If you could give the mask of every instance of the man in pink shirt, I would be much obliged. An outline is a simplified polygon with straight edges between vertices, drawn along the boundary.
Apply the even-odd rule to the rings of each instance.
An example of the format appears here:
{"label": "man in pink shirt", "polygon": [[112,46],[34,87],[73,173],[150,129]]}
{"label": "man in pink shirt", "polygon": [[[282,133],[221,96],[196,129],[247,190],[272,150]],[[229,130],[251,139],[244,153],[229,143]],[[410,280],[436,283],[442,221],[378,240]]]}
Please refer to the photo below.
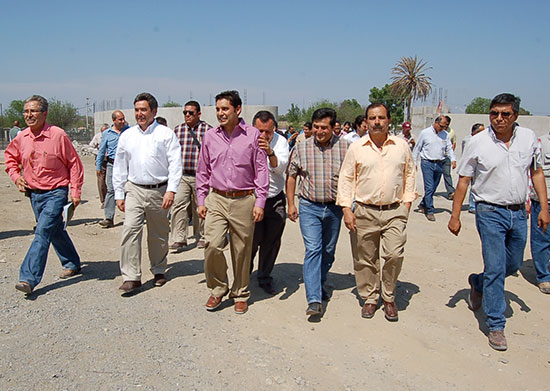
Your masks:
{"label": "man in pink shirt", "polygon": [[[81,269],[80,258],[64,226],[62,218],[63,207],[67,204],[69,184],[71,192],[71,199],[75,207],[80,204],[83,179],[83,167],[78,155],[66,133],[61,128],[47,124],[48,104],[47,99],[34,94],[24,103],[24,118],[28,126],[10,144],[4,153],[5,157],[6,171],[21,192],[25,192],[30,199],[37,223],[34,239],[21,265],[19,281],[15,288],[27,294],[32,293],[34,287],[40,283],[46,264],[49,247],[52,243],[64,269],[59,278],[68,278],[80,273]],[[23,176],[19,166],[23,165]]]}
{"label": "man in pink shirt", "polygon": [[220,305],[223,298],[229,291],[226,260],[223,253],[226,235],[229,231],[234,279],[229,296],[235,300],[235,313],[242,314],[248,310],[247,301],[250,295],[248,289],[253,235],[255,223],[262,220],[269,187],[269,175],[266,152],[259,146],[260,131],[245,123],[240,117],[242,102],[237,91],[227,91],[216,95],[216,110],[219,126],[205,133],[199,159],[196,180],[198,215],[205,220],[205,274],[208,288],[212,291],[205,308],[212,312]]}

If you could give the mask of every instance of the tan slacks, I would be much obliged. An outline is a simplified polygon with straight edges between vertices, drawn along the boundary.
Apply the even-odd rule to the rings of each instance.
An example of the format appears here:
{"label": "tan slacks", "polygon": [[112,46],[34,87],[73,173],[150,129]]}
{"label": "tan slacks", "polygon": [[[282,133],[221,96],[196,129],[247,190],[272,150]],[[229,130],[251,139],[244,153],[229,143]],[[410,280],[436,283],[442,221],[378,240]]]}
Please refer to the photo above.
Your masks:
{"label": "tan slacks", "polygon": [[238,198],[230,198],[211,192],[204,203],[208,209],[205,221],[205,263],[204,267],[207,285],[213,296],[219,297],[225,295],[229,289],[226,259],[223,252],[226,242],[225,236],[229,231],[231,259],[234,275],[234,279],[229,296],[237,301],[246,301],[250,295],[248,288],[250,276],[250,266],[254,227],[253,209],[256,197],[252,195]]}
{"label": "tan slacks", "polygon": [[177,242],[186,242],[188,234],[188,208],[191,203],[192,206],[192,210],[194,234],[198,239],[204,239],[204,220],[198,216],[196,202],[196,187],[195,176],[188,175],[184,174],[181,179],[174,201],[171,217],[171,231],[170,240],[172,243]]}
{"label": "tan slacks", "polygon": [[156,189],[147,189],[127,181],[126,187],[125,214],[121,243],[120,267],[123,281],[136,281],[141,280],[141,260],[142,250],[141,246],[143,227],[146,218],[147,230],[147,245],[150,262],[150,269],[153,274],[164,274],[167,264],[168,242],[169,229],[168,210],[162,208],[163,195],[166,191],[166,185]]}
{"label": "tan slacks", "polygon": [[[398,277],[401,270],[404,257],[404,248],[406,241],[406,226],[408,218],[408,208],[403,204],[394,209],[380,211],[357,203],[355,211],[357,231],[350,233],[355,275],[358,293],[365,303],[377,305],[380,295],[385,302],[393,302],[395,298],[395,289]],[[384,261],[380,272],[380,258]],[[382,284],[382,293],[380,287],[380,280]]]}

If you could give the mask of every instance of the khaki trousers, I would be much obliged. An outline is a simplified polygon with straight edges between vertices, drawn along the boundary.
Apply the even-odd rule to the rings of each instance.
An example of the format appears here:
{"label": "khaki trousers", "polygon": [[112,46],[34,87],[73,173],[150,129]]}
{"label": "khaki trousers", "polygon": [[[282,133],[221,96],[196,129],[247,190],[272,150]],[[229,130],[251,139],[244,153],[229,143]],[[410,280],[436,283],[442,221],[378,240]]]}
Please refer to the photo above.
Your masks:
{"label": "khaki trousers", "polygon": [[125,214],[121,243],[120,267],[123,281],[141,281],[141,258],[142,252],[141,243],[144,223],[147,219],[147,245],[152,274],[164,274],[167,264],[168,242],[169,229],[168,210],[162,208],[163,197],[166,191],[166,185],[156,189],[147,189],[127,181],[126,187]]}
{"label": "khaki trousers", "polygon": [[226,245],[226,235],[229,231],[231,259],[234,275],[234,279],[229,296],[237,301],[247,301],[250,295],[248,288],[250,276],[250,267],[253,237],[255,225],[253,215],[253,209],[256,197],[252,195],[238,198],[230,198],[211,192],[204,203],[208,209],[205,221],[205,263],[204,267],[207,285],[213,296],[220,297],[228,293],[227,265],[223,250]]}
{"label": "khaki trousers", "polygon": [[198,216],[197,212],[196,195],[196,187],[195,176],[184,174],[181,179],[174,201],[171,218],[171,232],[170,239],[171,243],[178,242],[187,242],[188,230],[188,208],[191,203],[192,210],[194,234],[197,239],[204,239],[204,220]]}
{"label": "khaki trousers", "polygon": [[[354,268],[358,293],[366,304],[377,304],[381,293],[383,301],[394,302],[395,296],[395,289],[398,277],[401,270],[404,256],[404,248],[406,241],[406,226],[408,218],[408,211],[406,206],[402,204],[398,208],[387,210],[380,210],[368,207],[357,203],[355,211],[357,232],[350,232],[351,245],[354,263]],[[380,257],[384,262],[380,272]],[[380,281],[382,281],[382,292],[380,292]]]}

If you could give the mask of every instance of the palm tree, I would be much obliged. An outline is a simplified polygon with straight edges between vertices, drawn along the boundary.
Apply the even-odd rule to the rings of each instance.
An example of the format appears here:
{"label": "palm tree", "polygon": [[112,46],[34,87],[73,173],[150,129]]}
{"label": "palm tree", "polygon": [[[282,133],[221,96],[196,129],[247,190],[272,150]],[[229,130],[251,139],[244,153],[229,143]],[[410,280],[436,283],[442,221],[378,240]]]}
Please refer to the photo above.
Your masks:
{"label": "palm tree", "polygon": [[411,121],[411,105],[413,100],[425,100],[432,91],[431,78],[425,74],[425,71],[433,68],[427,66],[427,63],[420,59],[415,55],[414,57],[402,57],[392,69],[392,81],[391,88],[393,93],[404,98],[407,103],[407,121]]}

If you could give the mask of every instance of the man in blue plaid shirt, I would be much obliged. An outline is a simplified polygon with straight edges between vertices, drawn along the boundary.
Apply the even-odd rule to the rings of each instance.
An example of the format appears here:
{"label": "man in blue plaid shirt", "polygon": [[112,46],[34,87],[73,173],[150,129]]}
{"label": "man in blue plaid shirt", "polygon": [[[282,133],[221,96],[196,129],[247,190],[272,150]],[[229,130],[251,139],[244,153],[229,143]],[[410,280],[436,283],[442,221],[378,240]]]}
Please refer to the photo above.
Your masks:
{"label": "man in blue plaid shirt", "polygon": [[184,247],[188,245],[187,241],[188,221],[188,207],[192,202],[194,234],[198,240],[197,247],[204,248],[204,220],[199,217],[196,212],[196,191],[195,178],[199,155],[200,148],[204,134],[211,126],[205,122],[200,120],[201,111],[200,104],[195,101],[190,101],[185,104],[183,113],[185,122],[177,126],[174,130],[182,148],[182,160],[183,174],[181,180],[174,202],[171,218],[171,240],[170,249],[174,251],[179,251]]}

